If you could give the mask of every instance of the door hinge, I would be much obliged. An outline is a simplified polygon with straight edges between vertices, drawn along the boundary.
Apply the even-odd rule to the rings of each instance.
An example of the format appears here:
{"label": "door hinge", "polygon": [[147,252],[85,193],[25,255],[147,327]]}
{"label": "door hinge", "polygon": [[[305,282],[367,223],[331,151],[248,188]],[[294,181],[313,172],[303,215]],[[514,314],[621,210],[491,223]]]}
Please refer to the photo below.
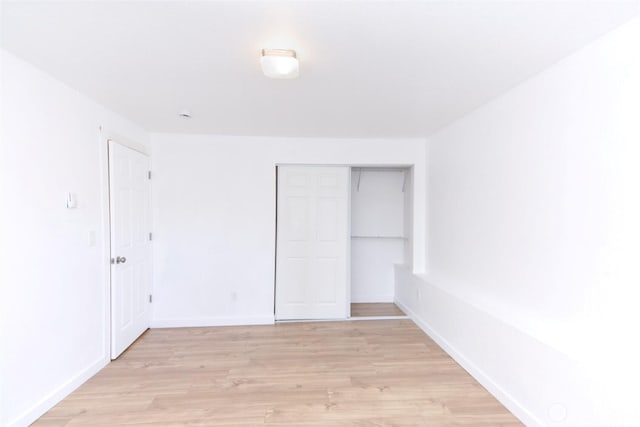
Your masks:
{"label": "door hinge", "polygon": [[149,232],[149,241],[152,241],[153,239],[153,237],[152,232]]}
{"label": "door hinge", "polygon": [[150,294],[149,297],[149,303],[152,303],[152,294]]}
{"label": "door hinge", "polygon": [[151,178],[152,172],[150,171],[148,171],[148,179],[151,180]]}

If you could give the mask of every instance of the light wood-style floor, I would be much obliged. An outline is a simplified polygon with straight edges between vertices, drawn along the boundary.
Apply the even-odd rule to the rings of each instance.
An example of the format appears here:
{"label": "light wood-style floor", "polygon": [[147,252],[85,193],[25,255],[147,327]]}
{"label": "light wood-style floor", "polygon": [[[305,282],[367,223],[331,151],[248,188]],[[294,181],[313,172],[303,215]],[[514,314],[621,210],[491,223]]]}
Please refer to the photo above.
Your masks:
{"label": "light wood-style floor", "polygon": [[405,313],[393,303],[351,303],[351,317],[375,317],[382,316],[386,317],[391,316],[405,316]]}
{"label": "light wood-style floor", "polygon": [[303,427],[356,426],[515,426],[521,425],[508,411],[409,320],[364,321],[278,324],[271,326],[160,329],[149,330],[130,349],[38,420],[34,426],[116,426],[120,425],[197,426],[299,426]]}

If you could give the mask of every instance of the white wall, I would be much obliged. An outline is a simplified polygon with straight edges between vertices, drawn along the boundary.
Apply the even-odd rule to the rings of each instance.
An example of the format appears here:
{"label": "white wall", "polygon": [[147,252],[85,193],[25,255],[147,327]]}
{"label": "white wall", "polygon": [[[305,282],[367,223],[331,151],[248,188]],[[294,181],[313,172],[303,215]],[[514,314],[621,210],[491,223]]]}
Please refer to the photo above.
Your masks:
{"label": "white wall", "polygon": [[640,425],[637,397],[640,353],[638,346],[640,262],[640,41],[640,22],[637,18],[429,138],[428,150],[428,276],[417,277],[397,268],[397,297],[416,320],[530,425]]}
{"label": "white wall", "polygon": [[[370,165],[415,164],[415,171],[424,183],[424,140],[352,140],[201,136],[170,134],[155,134],[151,136],[154,162],[153,196],[154,210],[154,326],[213,325],[243,323],[273,323],[275,235],[275,165],[279,163]],[[425,226],[424,222],[415,225],[418,237],[414,240],[415,266],[422,267],[424,260],[424,240],[421,232]],[[419,202],[414,205],[416,217],[424,218],[424,204]],[[424,186],[415,186],[419,194],[424,194]]]}
{"label": "white wall", "polygon": [[[0,306],[1,317],[0,425],[27,425],[108,362],[108,254],[105,250],[107,214],[106,194],[106,136],[118,133],[144,144],[148,137],[144,131],[2,50],[0,176]],[[65,208],[65,197],[68,190],[76,194],[78,207],[71,210]],[[89,233],[95,233],[95,243],[89,243]]]}
{"label": "white wall", "polygon": [[404,264],[405,239],[404,213],[405,205],[405,174],[408,170],[380,168],[354,168],[352,172],[351,189],[351,269],[351,301],[355,303],[394,302],[394,264]]}
{"label": "white wall", "polygon": [[404,264],[404,240],[400,239],[378,238],[374,239],[364,238],[352,238],[351,243],[351,303],[379,303],[394,302],[395,291],[394,286],[394,264]]}
{"label": "white wall", "polygon": [[384,168],[354,168],[352,172],[351,193],[351,234],[355,236],[378,237],[404,237],[404,227],[404,171]]}

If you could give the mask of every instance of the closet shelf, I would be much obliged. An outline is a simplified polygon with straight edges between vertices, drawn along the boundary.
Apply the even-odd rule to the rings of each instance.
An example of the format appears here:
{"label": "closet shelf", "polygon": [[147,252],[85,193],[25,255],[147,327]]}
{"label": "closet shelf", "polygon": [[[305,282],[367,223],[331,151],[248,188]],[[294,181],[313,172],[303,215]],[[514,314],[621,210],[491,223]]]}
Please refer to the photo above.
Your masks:
{"label": "closet shelf", "polygon": [[359,238],[368,239],[402,239],[406,241],[407,237],[401,236],[382,236],[362,235],[352,235],[351,238],[356,238],[361,239]]}

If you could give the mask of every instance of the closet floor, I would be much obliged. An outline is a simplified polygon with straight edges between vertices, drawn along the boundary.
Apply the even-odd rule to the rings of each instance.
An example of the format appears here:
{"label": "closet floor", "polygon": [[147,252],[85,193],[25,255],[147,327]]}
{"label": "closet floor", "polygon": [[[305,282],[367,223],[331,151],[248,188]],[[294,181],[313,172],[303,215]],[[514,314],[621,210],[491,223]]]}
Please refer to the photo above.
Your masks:
{"label": "closet floor", "polygon": [[382,316],[386,317],[395,316],[402,317],[406,316],[404,312],[393,303],[351,303],[351,317],[371,317]]}

